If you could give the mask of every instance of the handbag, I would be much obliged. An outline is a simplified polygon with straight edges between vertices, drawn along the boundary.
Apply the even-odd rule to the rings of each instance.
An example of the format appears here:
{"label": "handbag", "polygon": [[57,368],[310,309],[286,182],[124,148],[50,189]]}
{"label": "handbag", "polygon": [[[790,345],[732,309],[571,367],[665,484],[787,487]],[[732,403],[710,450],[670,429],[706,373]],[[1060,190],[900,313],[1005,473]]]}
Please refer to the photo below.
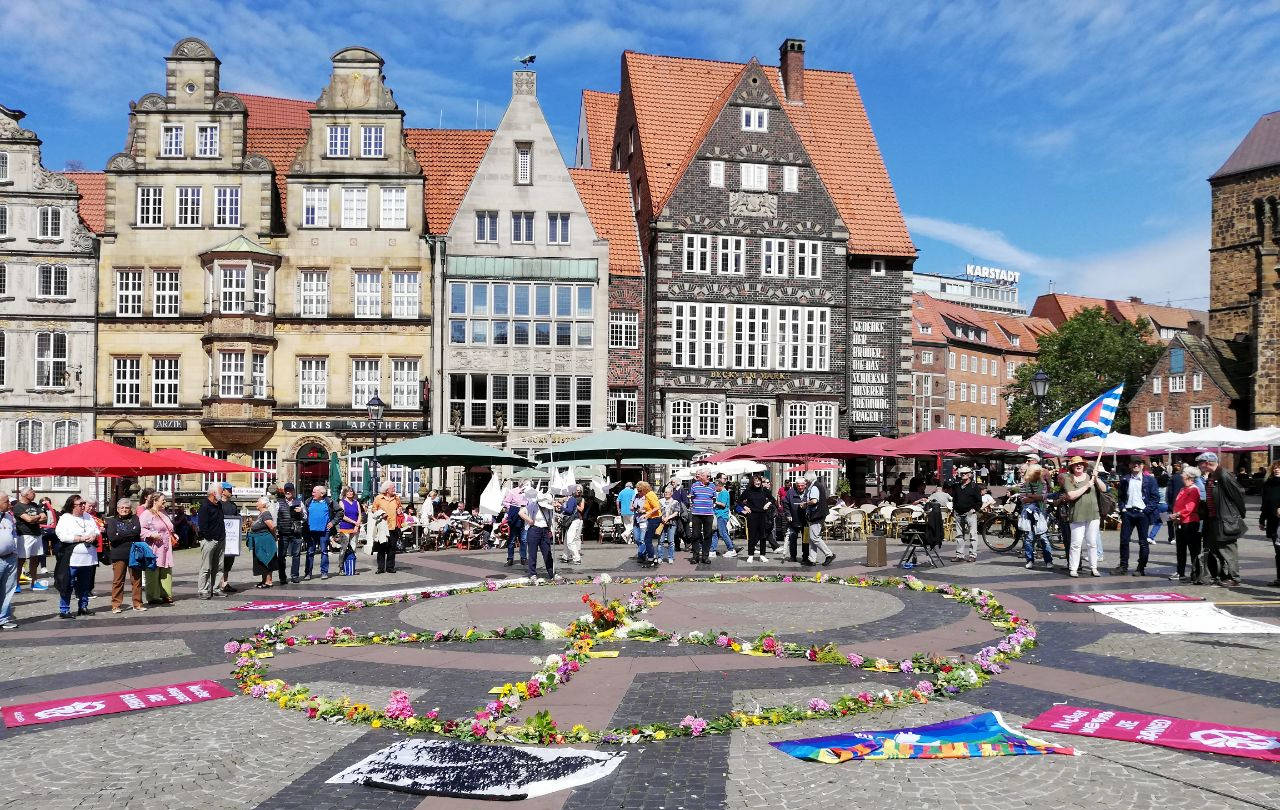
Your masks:
{"label": "handbag", "polygon": [[1116,511],[1117,503],[1115,498],[1108,489],[1101,491],[1095,490],[1097,493],[1097,501],[1100,518],[1105,520]]}

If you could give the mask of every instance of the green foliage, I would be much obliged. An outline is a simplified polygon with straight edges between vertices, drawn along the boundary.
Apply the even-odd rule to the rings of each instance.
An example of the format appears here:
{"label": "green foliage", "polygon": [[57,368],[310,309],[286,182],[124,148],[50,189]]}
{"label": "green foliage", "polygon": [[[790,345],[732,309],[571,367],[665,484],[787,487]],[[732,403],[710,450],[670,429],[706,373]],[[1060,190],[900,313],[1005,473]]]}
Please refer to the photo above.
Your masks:
{"label": "green foliage", "polygon": [[1044,403],[1044,416],[1046,425],[1079,407],[1121,381],[1125,382],[1125,391],[1112,430],[1129,433],[1128,401],[1137,393],[1142,381],[1162,353],[1163,347],[1152,340],[1152,328],[1145,318],[1135,324],[1116,321],[1099,308],[1089,308],[1078,313],[1053,333],[1039,339],[1039,355],[1036,362],[1024,364],[1017,369],[1015,380],[1007,386],[1005,396],[1009,403],[1009,415],[1004,434],[1028,436],[1045,426],[1038,424],[1036,401],[1032,393],[1031,379],[1042,368],[1051,379]]}
{"label": "green foliage", "polygon": [[836,491],[835,493],[837,497],[843,497],[848,496],[851,492],[851,487],[849,482],[846,478],[842,477],[837,481]]}

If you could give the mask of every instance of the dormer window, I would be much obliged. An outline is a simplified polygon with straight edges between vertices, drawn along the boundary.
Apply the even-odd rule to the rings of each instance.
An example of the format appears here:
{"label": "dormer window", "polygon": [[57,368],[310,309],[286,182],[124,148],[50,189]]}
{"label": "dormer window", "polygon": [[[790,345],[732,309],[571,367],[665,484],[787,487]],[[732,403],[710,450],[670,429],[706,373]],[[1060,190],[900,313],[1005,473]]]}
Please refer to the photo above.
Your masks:
{"label": "dormer window", "polygon": [[336,125],[327,127],[328,139],[327,157],[350,157],[350,127],[346,125]]}
{"label": "dormer window", "polygon": [[745,107],[741,111],[741,131],[768,132],[768,109]]}
{"label": "dormer window", "polygon": [[161,157],[184,157],[184,125],[164,125],[162,134]]}

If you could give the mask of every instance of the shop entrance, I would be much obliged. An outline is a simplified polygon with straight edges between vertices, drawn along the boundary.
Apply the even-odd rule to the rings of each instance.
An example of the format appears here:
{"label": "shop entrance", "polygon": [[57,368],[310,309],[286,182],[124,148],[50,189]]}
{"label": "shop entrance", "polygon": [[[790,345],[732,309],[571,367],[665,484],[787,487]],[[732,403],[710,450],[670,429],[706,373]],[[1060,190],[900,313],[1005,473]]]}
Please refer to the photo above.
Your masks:
{"label": "shop entrance", "polygon": [[327,486],[329,474],[329,463],[328,456],[323,446],[313,443],[309,443],[300,448],[296,458],[297,474],[297,491],[299,496],[305,500],[310,498],[314,486]]}

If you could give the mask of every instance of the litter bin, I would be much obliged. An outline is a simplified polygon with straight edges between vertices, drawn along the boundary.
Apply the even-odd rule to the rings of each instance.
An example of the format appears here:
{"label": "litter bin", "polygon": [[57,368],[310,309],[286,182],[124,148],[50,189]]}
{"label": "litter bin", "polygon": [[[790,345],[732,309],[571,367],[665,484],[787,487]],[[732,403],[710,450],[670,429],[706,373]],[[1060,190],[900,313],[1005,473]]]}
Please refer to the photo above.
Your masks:
{"label": "litter bin", "polygon": [[887,551],[886,538],[883,536],[872,535],[867,538],[867,549],[866,566],[876,568],[887,566]]}

